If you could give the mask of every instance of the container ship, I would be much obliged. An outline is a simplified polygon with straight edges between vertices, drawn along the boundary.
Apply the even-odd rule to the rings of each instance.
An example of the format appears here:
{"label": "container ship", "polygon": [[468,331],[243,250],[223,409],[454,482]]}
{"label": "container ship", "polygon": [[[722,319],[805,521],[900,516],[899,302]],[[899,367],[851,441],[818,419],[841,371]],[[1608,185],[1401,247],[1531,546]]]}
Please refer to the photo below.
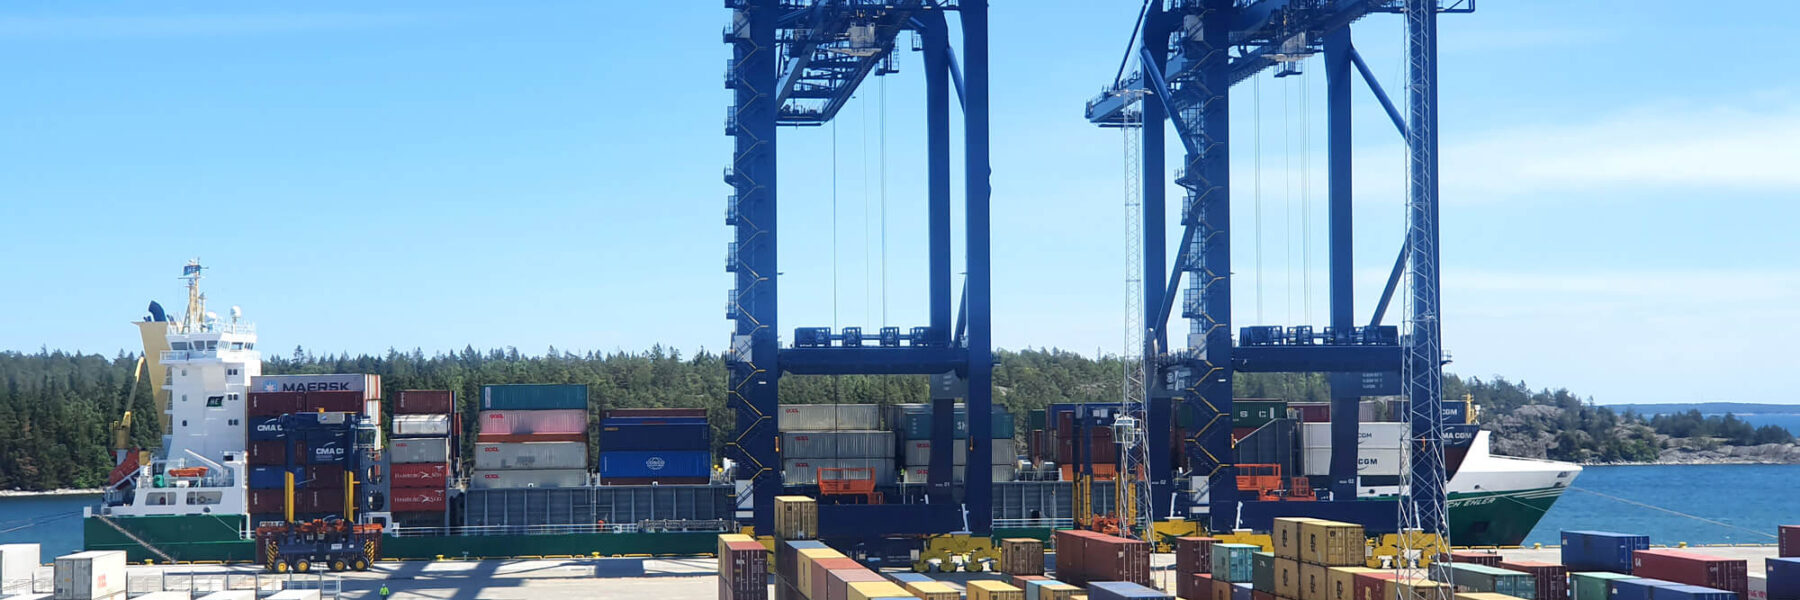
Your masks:
{"label": "container ship", "polygon": [[[388,397],[378,376],[359,374],[262,375],[256,328],[234,306],[226,319],[207,311],[198,262],[184,267],[188,300],[185,314],[173,318],[154,303],[138,327],[164,434],[159,450],[121,448],[103,501],[85,510],[84,539],[88,550],[126,550],[133,561],[250,561],[258,558],[253,537],[258,525],[335,517],[381,526],[381,555],[396,558],[712,553],[720,532],[736,532],[749,517],[749,498],[727,475],[734,466],[715,461],[705,409],[612,409],[594,414],[586,385],[484,385],[477,398],[459,399],[449,390],[397,390]],[[995,442],[987,465],[972,465],[956,452],[955,483],[972,467],[992,470],[996,536],[1049,538],[1052,531],[1074,525],[1073,479],[1091,479],[1092,510],[1109,512],[1114,499],[1107,468],[1118,460],[1109,427],[1118,405],[1056,405],[1024,415],[1025,427],[997,408],[992,431],[971,432],[960,403],[954,418],[956,440],[983,434]],[[785,491],[841,502],[924,502],[933,421],[929,404],[865,405],[784,405],[777,425]],[[1448,446],[1451,540],[1469,546],[1517,545],[1581,470],[1574,464],[1493,455],[1486,432],[1469,423],[1452,426]],[[1235,402],[1234,432],[1241,489],[1264,469],[1280,473],[1284,495],[1324,475],[1330,452],[1327,406],[1246,399]],[[1398,492],[1404,423],[1381,422],[1399,408],[1392,401],[1362,403],[1358,500],[1390,500]],[[1470,420],[1468,403],[1449,403],[1458,422]],[[1176,441],[1194,424],[1177,415]]]}

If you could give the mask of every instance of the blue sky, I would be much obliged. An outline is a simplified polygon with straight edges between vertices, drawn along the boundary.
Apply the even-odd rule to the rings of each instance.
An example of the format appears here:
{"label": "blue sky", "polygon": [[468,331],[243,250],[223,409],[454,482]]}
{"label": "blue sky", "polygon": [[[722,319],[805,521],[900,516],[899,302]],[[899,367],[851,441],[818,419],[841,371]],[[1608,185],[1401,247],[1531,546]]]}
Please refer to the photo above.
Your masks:
{"label": "blue sky", "polygon": [[[265,349],[366,352],[517,345],[522,351],[719,347],[724,343],[726,162],[723,11],[717,3],[534,2],[528,10],[470,1],[273,4],[193,2],[11,2],[0,8],[0,201],[9,292],[0,297],[0,349],[61,348],[113,353],[136,342],[128,326],[149,299],[180,305],[179,264],[198,255],[212,268],[206,286],[215,308],[238,303],[260,327]],[[1791,233],[1800,183],[1800,90],[1776,73],[1795,56],[1788,38],[1800,6],[1765,1],[1735,12],[1692,10],[1692,3],[1556,2],[1483,2],[1479,14],[1444,17],[1441,47],[1446,340],[1455,371],[1571,388],[1605,402],[1722,400],[1800,402],[1783,376],[1800,370],[1789,347],[1800,332],[1800,240]],[[1120,134],[1087,126],[1079,110],[1115,70],[1137,1],[996,2],[993,11],[995,344],[1115,352],[1122,342],[1124,225]],[[919,325],[924,317],[922,94],[917,53],[905,52],[886,83],[871,82],[832,127],[783,131],[783,325]],[[1324,75],[1315,61],[1308,76],[1241,85],[1234,93],[1236,303],[1239,324],[1324,320]],[[1401,141],[1364,89],[1357,89],[1358,314],[1368,314],[1401,239]],[[1356,24],[1356,42],[1391,93],[1401,88],[1399,19],[1384,14]],[[1696,39],[1732,41],[1696,51]]]}

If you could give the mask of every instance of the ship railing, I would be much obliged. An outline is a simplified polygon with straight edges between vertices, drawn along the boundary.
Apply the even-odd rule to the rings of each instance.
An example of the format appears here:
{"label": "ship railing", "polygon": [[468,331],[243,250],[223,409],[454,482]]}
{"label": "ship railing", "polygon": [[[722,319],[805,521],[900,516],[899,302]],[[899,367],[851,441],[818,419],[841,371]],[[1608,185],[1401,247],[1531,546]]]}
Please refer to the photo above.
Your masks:
{"label": "ship railing", "polygon": [[1057,529],[1074,527],[1073,518],[1017,518],[1015,519],[993,519],[991,527],[996,528],[1013,529],[1044,528]]}
{"label": "ship railing", "polygon": [[596,524],[494,525],[435,527],[397,527],[392,534],[396,537],[488,536],[497,535],[545,535],[568,534],[609,533],[634,533],[640,530],[638,523]]}

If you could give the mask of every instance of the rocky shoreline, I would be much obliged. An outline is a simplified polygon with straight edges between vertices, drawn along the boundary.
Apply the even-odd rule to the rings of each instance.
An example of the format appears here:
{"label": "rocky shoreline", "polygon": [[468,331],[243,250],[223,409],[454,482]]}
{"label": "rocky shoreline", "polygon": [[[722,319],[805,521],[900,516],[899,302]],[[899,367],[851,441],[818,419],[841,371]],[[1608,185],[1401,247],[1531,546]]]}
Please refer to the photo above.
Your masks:
{"label": "rocky shoreline", "polygon": [[45,490],[0,490],[0,497],[58,496],[99,495],[103,493],[103,489],[67,489]]}
{"label": "rocky shoreline", "polygon": [[1594,465],[1781,465],[1800,464],[1800,444],[1766,444],[1754,446],[1735,446],[1723,445],[1711,448],[1676,447],[1662,449],[1656,461],[1607,463],[1602,462],[1584,463]]}

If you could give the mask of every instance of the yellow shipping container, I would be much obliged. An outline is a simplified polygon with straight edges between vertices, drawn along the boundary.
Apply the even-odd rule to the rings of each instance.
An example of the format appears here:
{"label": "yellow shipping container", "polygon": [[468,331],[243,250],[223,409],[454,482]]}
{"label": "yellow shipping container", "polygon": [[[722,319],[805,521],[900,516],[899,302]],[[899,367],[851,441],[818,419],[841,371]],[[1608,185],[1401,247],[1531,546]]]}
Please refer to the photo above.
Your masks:
{"label": "yellow shipping container", "polygon": [[1436,582],[1417,580],[1411,583],[1398,580],[1389,580],[1385,586],[1386,592],[1384,596],[1387,600],[1428,600],[1436,598],[1436,588],[1444,587],[1442,584]]}
{"label": "yellow shipping container", "polygon": [[1355,600],[1355,576],[1359,574],[1377,573],[1383,570],[1364,567],[1331,567],[1327,569],[1328,579],[1324,600]]}
{"label": "yellow shipping container", "polygon": [[1063,583],[1044,585],[1039,587],[1040,594],[1038,600],[1071,600],[1079,596],[1085,596],[1079,587]]}
{"label": "yellow shipping container", "polygon": [[776,538],[787,540],[803,540],[816,538],[818,521],[817,504],[813,498],[804,496],[776,496],[775,501],[774,528]]}
{"label": "yellow shipping container", "polygon": [[1300,517],[1282,517],[1273,519],[1272,535],[1274,547],[1274,553],[1276,557],[1294,560],[1301,560],[1301,524],[1319,519]]}
{"label": "yellow shipping container", "polygon": [[1299,595],[1301,580],[1300,564],[1297,560],[1286,558],[1277,558],[1274,562],[1274,595],[1280,598],[1297,599]]}
{"label": "yellow shipping container", "polygon": [[795,574],[796,578],[795,587],[799,589],[802,595],[807,598],[823,598],[823,593],[815,594],[811,587],[814,580],[814,571],[817,559],[840,558],[847,558],[841,553],[832,549],[826,548],[822,549],[805,549],[799,550]]}
{"label": "yellow shipping container", "polygon": [[911,594],[923,600],[961,600],[961,592],[949,584],[933,581],[935,582],[925,582],[909,583],[905,585],[905,590]]}
{"label": "yellow shipping container", "polygon": [[1357,566],[1366,564],[1366,541],[1363,528],[1359,525],[1314,519],[1300,525],[1301,544],[1299,558],[1302,562],[1326,566]]}
{"label": "yellow shipping container", "polygon": [[988,580],[969,581],[966,586],[967,600],[1024,600],[1024,591],[1009,584],[998,581]]}
{"label": "yellow shipping container", "polygon": [[913,598],[907,591],[896,584],[889,582],[854,582],[848,584],[848,600],[872,600],[880,598]]}
{"label": "yellow shipping container", "polygon": [[1301,567],[1301,588],[1298,600],[1327,600],[1329,584],[1329,572],[1325,566],[1304,563]]}

